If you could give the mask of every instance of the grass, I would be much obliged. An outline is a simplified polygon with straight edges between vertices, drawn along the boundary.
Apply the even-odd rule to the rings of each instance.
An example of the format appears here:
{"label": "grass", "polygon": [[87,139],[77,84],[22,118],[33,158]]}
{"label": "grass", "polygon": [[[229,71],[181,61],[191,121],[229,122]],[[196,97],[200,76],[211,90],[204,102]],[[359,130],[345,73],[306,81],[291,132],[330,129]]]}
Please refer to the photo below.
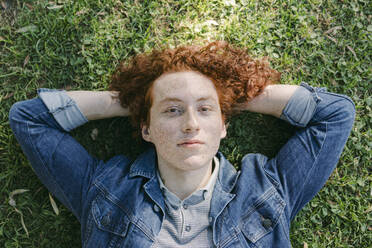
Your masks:
{"label": "grass", "polygon": [[[372,6],[370,1],[333,0],[285,1],[238,1],[225,0],[201,1],[181,0],[133,1],[101,0],[20,1],[0,0],[0,100],[1,104],[0,119],[0,247],[80,247],[80,227],[76,219],[56,200],[59,216],[54,213],[47,189],[38,181],[11,132],[8,122],[8,111],[13,103],[36,96],[36,89],[41,87],[70,89],[103,90],[108,86],[110,75],[119,61],[139,52],[148,51],[159,45],[168,44],[172,46],[206,40],[226,40],[238,46],[246,47],[256,57],[270,56],[273,67],[283,72],[282,83],[298,84],[303,80],[314,86],[325,87],[334,92],[348,95],[355,101],[357,112],[356,121],[337,168],[324,188],[298,215],[292,223],[291,240],[293,247],[356,247],[367,248],[372,244],[371,191],[372,132],[371,61]],[[229,136],[222,141],[221,150],[235,166],[247,152],[259,152],[272,157],[293,132],[290,126],[270,117],[248,113],[233,118],[228,129]],[[120,152],[135,157],[144,147],[132,145],[131,128],[127,119],[115,119],[95,121],[73,131],[73,135],[95,156],[106,159]],[[16,207],[9,205],[9,194],[16,189],[30,190],[14,196]],[[90,136],[93,129],[98,129],[97,140],[92,140]]]}

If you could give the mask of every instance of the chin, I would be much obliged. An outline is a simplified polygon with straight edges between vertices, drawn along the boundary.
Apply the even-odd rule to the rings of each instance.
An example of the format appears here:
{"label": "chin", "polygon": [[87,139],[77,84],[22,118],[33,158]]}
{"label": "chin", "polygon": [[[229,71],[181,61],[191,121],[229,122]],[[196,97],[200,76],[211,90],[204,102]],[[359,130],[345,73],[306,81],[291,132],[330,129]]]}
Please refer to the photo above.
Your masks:
{"label": "chin", "polygon": [[209,164],[209,163],[213,158],[213,156],[207,156],[203,154],[198,154],[200,155],[194,155],[188,156],[183,159],[182,160],[182,168],[184,168],[187,170],[192,170],[201,168]]}

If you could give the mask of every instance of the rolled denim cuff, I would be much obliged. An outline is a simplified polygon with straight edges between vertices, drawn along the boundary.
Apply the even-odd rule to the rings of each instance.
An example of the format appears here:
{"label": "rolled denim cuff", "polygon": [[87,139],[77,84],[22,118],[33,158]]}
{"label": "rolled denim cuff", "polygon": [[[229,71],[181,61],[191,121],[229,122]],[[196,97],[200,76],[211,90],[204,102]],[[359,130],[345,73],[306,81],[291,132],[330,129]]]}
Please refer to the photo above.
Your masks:
{"label": "rolled denim cuff", "polygon": [[37,92],[40,98],[58,123],[64,130],[68,132],[75,128],[84,124],[88,121],[79,108],[74,100],[69,97],[64,90],[60,90],[40,88]]}
{"label": "rolled denim cuff", "polygon": [[290,98],[281,115],[279,118],[286,121],[293,125],[301,127],[305,127],[309,122],[312,118],[314,114],[318,104],[322,100],[317,93],[321,91],[326,91],[325,88],[318,89],[310,86],[303,82],[300,85],[300,86]]}

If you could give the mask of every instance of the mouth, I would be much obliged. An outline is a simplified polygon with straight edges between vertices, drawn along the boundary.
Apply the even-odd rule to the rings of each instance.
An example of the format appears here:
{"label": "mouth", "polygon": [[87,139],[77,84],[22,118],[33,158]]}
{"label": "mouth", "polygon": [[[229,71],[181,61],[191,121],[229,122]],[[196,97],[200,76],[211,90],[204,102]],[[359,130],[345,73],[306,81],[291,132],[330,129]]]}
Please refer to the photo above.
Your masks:
{"label": "mouth", "polygon": [[187,147],[191,147],[201,145],[205,143],[199,140],[188,140],[186,141],[185,141],[181,143],[177,144],[177,146]]}

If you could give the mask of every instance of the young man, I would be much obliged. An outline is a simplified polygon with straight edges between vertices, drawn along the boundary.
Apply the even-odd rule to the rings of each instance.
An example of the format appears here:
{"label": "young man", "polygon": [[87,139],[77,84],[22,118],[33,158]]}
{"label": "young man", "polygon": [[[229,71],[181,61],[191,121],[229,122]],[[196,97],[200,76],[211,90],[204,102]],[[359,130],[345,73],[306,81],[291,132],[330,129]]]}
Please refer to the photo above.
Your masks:
{"label": "young man", "polygon": [[[190,48],[186,54],[184,49],[166,50],[160,53],[173,59],[164,59],[162,66],[147,83],[141,80],[143,91],[136,89],[137,95],[127,103],[125,97],[132,88],[138,86],[136,72],[130,67],[118,69],[112,88],[118,87],[118,92],[106,92],[39,90],[39,98],[17,103],[12,108],[10,114],[10,124],[27,157],[42,182],[80,221],[82,228],[82,247],[290,247],[289,232],[290,222],[298,212],[322,187],[335,167],[351,129],[354,117],[354,105],[348,97],[331,93],[303,84],[298,86],[261,83],[263,76],[246,87],[246,101],[241,102],[240,92],[232,90],[237,80],[227,82],[214,74],[218,69],[203,71],[192,63],[202,64],[207,55],[198,56],[209,49],[210,55],[220,54],[233,68],[226,53],[222,55],[211,46],[198,49]],[[300,128],[274,158],[270,159],[260,154],[249,154],[242,159],[241,169],[238,173],[218,150],[221,139],[226,136],[225,121],[233,109],[245,110],[273,115]],[[93,158],[67,132],[89,120],[128,115],[135,116],[143,139],[154,146],[133,161],[124,156],[117,156],[105,163]],[[248,74],[253,78],[261,73],[258,65],[246,62],[236,67],[245,69],[240,72],[231,71],[230,78],[237,74],[241,76],[252,66],[259,71],[255,74]],[[173,68],[181,54],[191,60]],[[117,85],[134,83],[134,86],[121,88]],[[146,57],[146,61],[157,61],[152,66],[159,64],[159,60]],[[261,88],[252,95],[249,91],[257,87]],[[132,79],[125,76],[127,71],[131,71]],[[234,51],[223,45],[223,51]],[[225,89],[220,82],[230,85]],[[211,64],[221,64],[208,59]],[[138,68],[138,63],[132,63]]]}

